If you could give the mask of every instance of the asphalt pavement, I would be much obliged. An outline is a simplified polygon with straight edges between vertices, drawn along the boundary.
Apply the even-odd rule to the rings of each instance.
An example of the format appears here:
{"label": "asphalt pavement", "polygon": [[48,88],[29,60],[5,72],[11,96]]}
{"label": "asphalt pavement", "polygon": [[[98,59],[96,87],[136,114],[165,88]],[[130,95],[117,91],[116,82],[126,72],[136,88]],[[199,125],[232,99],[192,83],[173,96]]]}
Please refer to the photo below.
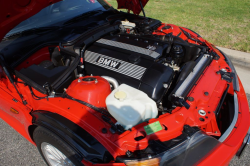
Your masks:
{"label": "asphalt pavement", "polygon": [[46,165],[35,146],[29,142],[11,127],[0,118],[0,166],[46,166]]}
{"label": "asphalt pavement", "polygon": [[[46,165],[35,146],[30,143],[0,118],[0,166],[44,166]],[[246,64],[250,58],[250,54],[241,53],[237,52],[222,48],[222,51],[226,52],[232,60],[235,66],[237,72],[242,82],[244,87],[247,94],[249,104],[250,106],[250,74],[249,69],[250,71],[250,65],[248,66],[249,63]],[[250,146],[246,148],[246,149],[242,157],[239,159],[236,157],[233,158],[230,163],[230,166],[250,166]],[[239,55],[241,56],[234,56]],[[223,154],[220,155],[223,156]]]}
{"label": "asphalt pavement", "polygon": [[250,65],[249,68],[243,66],[235,65],[234,64],[237,74],[239,77],[243,85],[244,89],[247,94],[250,94]]}

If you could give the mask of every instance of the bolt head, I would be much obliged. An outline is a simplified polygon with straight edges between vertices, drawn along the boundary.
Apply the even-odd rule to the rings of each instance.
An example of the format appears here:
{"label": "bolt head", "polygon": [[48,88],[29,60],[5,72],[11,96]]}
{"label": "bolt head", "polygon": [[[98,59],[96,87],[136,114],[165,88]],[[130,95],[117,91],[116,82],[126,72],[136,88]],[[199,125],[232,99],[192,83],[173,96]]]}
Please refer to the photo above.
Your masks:
{"label": "bolt head", "polygon": [[223,72],[227,72],[227,70],[223,68],[220,70]]}
{"label": "bolt head", "polygon": [[191,97],[186,98],[189,100],[187,101],[191,101],[191,102],[195,100],[193,99],[195,98]]}
{"label": "bolt head", "polygon": [[168,88],[168,84],[164,83],[163,86],[164,88]]}
{"label": "bolt head", "polygon": [[198,113],[202,116],[206,116],[206,111],[202,110],[199,110]]}

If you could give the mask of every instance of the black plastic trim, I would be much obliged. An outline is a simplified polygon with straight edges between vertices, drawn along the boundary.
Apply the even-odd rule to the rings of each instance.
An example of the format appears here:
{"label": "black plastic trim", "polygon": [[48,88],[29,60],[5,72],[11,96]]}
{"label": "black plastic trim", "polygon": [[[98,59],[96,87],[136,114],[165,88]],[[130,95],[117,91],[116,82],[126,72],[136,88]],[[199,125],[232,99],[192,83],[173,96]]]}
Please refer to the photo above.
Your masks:
{"label": "black plastic trim", "polygon": [[221,108],[223,104],[227,94],[230,86],[231,85],[227,84],[227,87],[223,94],[219,103],[217,107],[215,113],[217,119],[220,112]]}
{"label": "black plastic trim", "polygon": [[57,45],[60,43],[58,42],[46,42],[48,43],[44,43],[39,45],[24,55],[22,57],[16,61],[15,61],[11,64],[9,65],[13,68],[14,68],[21,64],[22,62],[28,58],[33,54],[38,51],[38,50],[47,46]]}
{"label": "black plastic trim", "polygon": [[73,57],[75,57],[74,61],[73,62],[64,73],[51,84],[51,86],[55,89],[59,88],[59,87],[66,78],[69,77],[69,76],[77,67],[80,61],[80,57],[75,53],[62,48],[60,48],[61,52],[61,53],[65,53]]}
{"label": "black plastic trim", "polygon": [[231,69],[232,70],[231,75],[233,78],[233,85],[234,91],[240,92],[238,91],[240,91],[239,82],[237,75],[237,73],[234,67],[232,62],[225,53],[220,50],[221,49],[215,48],[218,50],[219,50],[224,57],[226,62],[229,66]]}
{"label": "black plastic trim", "polygon": [[93,162],[100,163],[104,163],[111,162],[109,161],[114,159],[113,158],[106,148],[103,145],[87,132],[76,124],[65,118],[59,115],[58,114],[40,110],[41,111],[35,111],[31,113],[32,117],[33,117],[32,122],[35,125],[44,127],[57,135],[73,148],[74,150],[80,154],[80,156],[86,160]]}
{"label": "black plastic trim", "polygon": [[32,80],[27,77],[19,72],[15,70],[15,75],[22,80],[28,85],[29,85],[40,92],[44,94],[46,94],[47,93],[45,89],[46,88],[44,88],[36,83]]}
{"label": "black plastic trim", "polygon": [[219,139],[220,142],[224,142],[231,133],[234,128],[236,123],[238,119],[239,110],[238,97],[236,92],[234,92],[234,116],[232,121],[230,125],[227,129]]}
{"label": "black plastic trim", "polygon": [[97,40],[103,36],[113,31],[115,31],[119,29],[119,25],[113,25],[105,24],[103,25],[98,27],[90,30],[82,34],[81,35],[81,36],[76,39],[72,40],[73,41],[69,41],[66,43],[62,43],[63,46],[70,46],[74,45],[74,48],[80,48],[84,46],[84,45],[87,46],[93,42]]}
{"label": "black plastic trim", "polygon": [[153,140],[149,141],[149,146],[144,150],[137,152],[132,153],[130,157],[125,156],[117,157],[117,162],[122,162],[126,164],[140,162],[144,162],[156,158],[160,158],[160,166],[168,166],[183,165],[187,166],[196,165],[205,157],[211,153],[221,143],[213,137],[207,135],[195,127],[191,127],[186,125],[183,130],[183,134],[171,140],[164,142],[157,140]]}
{"label": "black plastic trim", "polygon": [[[66,54],[70,55],[70,56],[75,58],[73,62],[61,75],[61,76],[56,79],[51,85],[52,88],[54,89],[58,89],[60,85],[64,82],[77,67],[80,61],[80,57],[75,53],[62,48],[61,47],[61,52]],[[40,92],[44,94],[47,94],[47,92],[43,86],[39,85],[31,79],[27,77],[23,74],[18,71],[15,70],[15,73],[17,77],[21,79],[26,83]]]}
{"label": "black plastic trim", "polygon": [[199,34],[192,30],[188,28],[184,27],[184,28],[189,30],[195,34],[198,36],[196,37],[201,37]]}

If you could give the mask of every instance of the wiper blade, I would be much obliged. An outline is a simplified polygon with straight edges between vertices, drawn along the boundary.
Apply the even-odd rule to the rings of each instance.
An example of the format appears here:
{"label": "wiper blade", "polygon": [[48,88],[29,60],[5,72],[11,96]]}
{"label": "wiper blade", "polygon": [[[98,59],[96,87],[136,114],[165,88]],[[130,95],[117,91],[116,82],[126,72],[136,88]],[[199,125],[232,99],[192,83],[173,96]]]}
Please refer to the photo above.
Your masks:
{"label": "wiper blade", "polygon": [[64,23],[63,25],[66,25],[77,22],[77,21],[82,20],[91,16],[95,16],[93,15],[101,13],[104,11],[100,10],[93,10],[95,11],[90,11],[77,16],[72,18],[72,19],[69,20]]}
{"label": "wiper blade", "polygon": [[15,33],[5,36],[3,40],[6,39],[16,36],[23,35],[38,34],[42,34],[46,33],[50,31],[57,30],[61,28],[60,26],[51,26],[49,27],[45,27],[33,28],[22,31]]}

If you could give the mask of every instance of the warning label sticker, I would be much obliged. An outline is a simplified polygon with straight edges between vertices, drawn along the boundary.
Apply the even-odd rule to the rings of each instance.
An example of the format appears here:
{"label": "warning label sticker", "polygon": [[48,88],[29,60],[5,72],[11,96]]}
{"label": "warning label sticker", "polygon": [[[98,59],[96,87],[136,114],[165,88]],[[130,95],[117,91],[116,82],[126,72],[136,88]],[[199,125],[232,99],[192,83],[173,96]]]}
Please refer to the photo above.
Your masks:
{"label": "warning label sticker", "polygon": [[162,128],[162,127],[160,123],[159,122],[158,120],[157,122],[155,122],[146,126],[144,126],[144,128],[148,136],[149,135],[155,133],[163,129]]}

